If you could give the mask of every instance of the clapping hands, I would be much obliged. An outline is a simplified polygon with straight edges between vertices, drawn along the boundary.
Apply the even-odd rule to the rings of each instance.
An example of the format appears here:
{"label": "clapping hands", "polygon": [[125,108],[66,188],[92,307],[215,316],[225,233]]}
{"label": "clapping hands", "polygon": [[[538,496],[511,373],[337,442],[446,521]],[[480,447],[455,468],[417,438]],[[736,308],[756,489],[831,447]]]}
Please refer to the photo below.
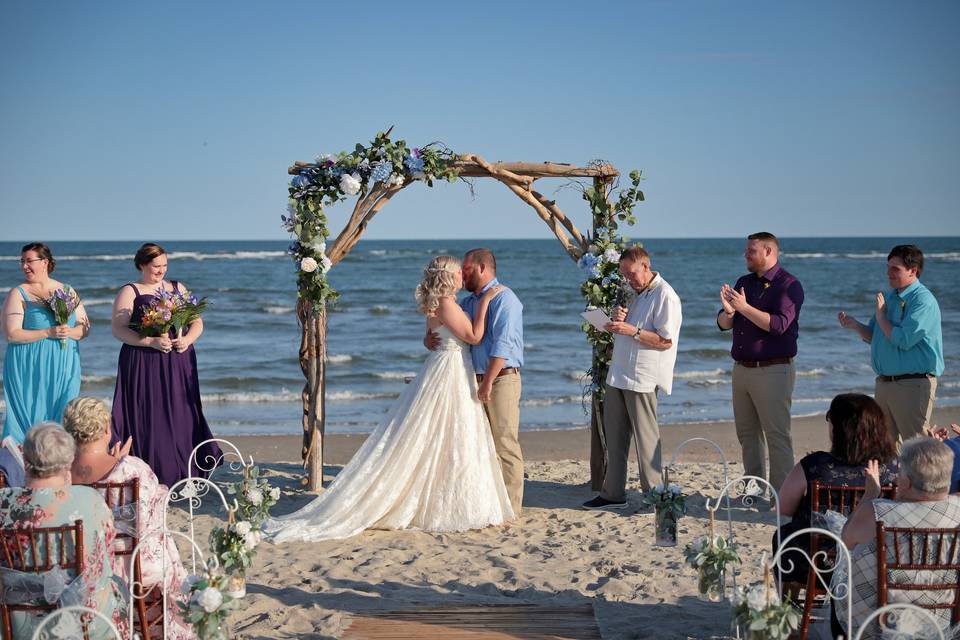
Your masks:
{"label": "clapping hands", "polygon": [[109,456],[119,459],[129,454],[129,452],[132,446],[132,437],[128,437],[127,441],[121,446],[120,442],[114,443],[109,452]]}
{"label": "clapping hands", "polygon": [[881,493],[880,476],[879,462],[874,459],[868,462],[864,470],[865,486],[865,490],[863,498],[866,500],[871,500],[880,497]]}

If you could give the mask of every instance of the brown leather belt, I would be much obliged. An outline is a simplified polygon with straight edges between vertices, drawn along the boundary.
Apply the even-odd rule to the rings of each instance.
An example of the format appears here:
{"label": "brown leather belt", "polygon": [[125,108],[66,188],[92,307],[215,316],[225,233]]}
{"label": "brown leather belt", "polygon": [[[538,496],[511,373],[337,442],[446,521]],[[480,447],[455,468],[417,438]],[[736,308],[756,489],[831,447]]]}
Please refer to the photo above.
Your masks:
{"label": "brown leather belt", "polygon": [[[519,368],[510,367],[501,369],[497,376],[498,378],[503,376],[519,374]],[[485,374],[476,374],[477,382],[482,382]]]}
{"label": "brown leather belt", "polygon": [[792,358],[776,358],[772,359],[755,361],[736,361],[736,363],[745,367],[750,368],[768,367],[769,366],[784,364],[789,364],[792,362]]}
{"label": "brown leather belt", "polygon": [[906,374],[890,376],[878,375],[877,379],[884,382],[894,382],[900,380],[914,379],[935,378],[935,375],[926,373],[913,373],[909,374]]}

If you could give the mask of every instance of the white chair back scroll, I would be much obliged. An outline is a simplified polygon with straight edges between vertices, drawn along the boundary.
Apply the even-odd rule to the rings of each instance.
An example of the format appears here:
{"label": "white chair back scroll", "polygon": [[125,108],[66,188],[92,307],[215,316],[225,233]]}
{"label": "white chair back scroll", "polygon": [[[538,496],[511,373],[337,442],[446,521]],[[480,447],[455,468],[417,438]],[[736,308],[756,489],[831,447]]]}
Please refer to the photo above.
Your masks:
{"label": "white chair back scroll", "polygon": [[56,609],[44,618],[36,628],[31,638],[33,640],[81,640],[83,636],[82,626],[79,619],[82,614],[92,618],[98,618],[106,626],[109,633],[97,640],[109,638],[117,640],[123,640],[122,636],[110,619],[104,614],[94,609],[76,605]]}
{"label": "white chair back scroll", "polygon": [[[192,544],[191,553],[191,573],[196,574],[196,550],[200,547],[196,544],[193,511],[202,504],[203,497],[213,491],[222,505],[226,514],[237,509],[237,503],[234,499],[232,509],[220,488],[210,480],[198,477],[189,477],[176,482],[170,488],[163,509],[163,535],[172,531],[169,524],[169,510],[172,504],[186,501],[189,512],[189,538]],[[147,532],[143,537],[149,536],[151,532]]]}
{"label": "white chair back scroll", "polygon": [[873,622],[878,622],[880,629],[880,637],[886,640],[945,640],[943,629],[929,612],[915,605],[908,603],[893,603],[880,608],[872,612],[853,636],[853,640],[861,640],[865,631]]}

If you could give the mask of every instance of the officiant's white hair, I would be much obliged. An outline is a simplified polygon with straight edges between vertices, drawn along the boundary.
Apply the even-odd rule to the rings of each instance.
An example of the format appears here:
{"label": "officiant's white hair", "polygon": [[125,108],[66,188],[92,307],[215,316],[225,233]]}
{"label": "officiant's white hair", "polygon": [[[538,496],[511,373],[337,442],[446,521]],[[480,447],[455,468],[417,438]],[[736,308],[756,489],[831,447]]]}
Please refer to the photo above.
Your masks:
{"label": "officiant's white hair", "polygon": [[456,275],[461,269],[461,263],[457,258],[447,255],[434,257],[423,272],[423,277],[416,289],[415,296],[418,302],[418,310],[426,316],[432,316],[436,314],[440,298],[455,295],[457,288]]}

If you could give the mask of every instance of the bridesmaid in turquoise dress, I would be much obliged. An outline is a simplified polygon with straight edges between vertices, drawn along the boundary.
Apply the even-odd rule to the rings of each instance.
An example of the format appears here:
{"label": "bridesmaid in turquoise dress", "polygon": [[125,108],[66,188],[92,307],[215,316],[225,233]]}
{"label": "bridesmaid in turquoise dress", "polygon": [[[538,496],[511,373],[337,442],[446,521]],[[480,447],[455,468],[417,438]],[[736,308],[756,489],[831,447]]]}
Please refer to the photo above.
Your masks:
{"label": "bridesmaid in turquoise dress", "polygon": [[17,443],[22,443],[26,432],[34,424],[45,421],[61,421],[66,404],[80,393],[80,363],[78,342],[89,334],[89,320],[81,303],[65,325],[57,325],[53,314],[45,301],[59,288],[70,288],[49,276],[55,269],[55,260],[45,243],[30,243],[22,248],[20,263],[26,281],[10,291],[3,308],[3,330],[8,344],[5,353],[3,371],[5,414],[3,437],[11,436]]}

